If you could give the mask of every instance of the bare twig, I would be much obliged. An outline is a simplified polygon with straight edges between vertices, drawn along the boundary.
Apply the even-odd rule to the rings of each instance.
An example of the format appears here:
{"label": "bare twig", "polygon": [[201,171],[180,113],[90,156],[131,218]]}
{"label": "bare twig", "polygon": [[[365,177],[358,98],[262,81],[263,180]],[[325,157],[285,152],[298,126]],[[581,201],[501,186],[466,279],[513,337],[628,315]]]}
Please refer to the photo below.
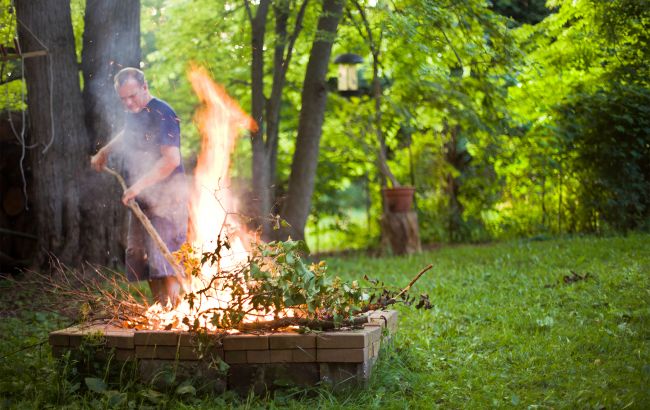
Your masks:
{"label": "bare twig", "polygon": [[393,304],[398,298],[402,296],[410,290],[410,289],[421,276],[430,269],[431,269],[433,265],[429,263],[429,265],[420,271],[402,291],[394,297],[389,300],[389,301],[393,300]]}

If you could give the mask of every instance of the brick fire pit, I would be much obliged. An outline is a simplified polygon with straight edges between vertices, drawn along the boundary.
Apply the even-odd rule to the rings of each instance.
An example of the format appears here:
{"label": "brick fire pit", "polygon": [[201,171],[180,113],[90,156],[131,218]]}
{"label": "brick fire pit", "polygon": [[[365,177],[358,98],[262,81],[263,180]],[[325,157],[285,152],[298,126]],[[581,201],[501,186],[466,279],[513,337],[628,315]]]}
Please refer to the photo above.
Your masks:
{"label": "brick fire pit", "polygon": [[[177,382],[189,379],[195,380],[215,392],[231,389],[244,394],[252,388],[256,393],[283,386],[311,386],[319,384],[327,384],[335,387],[366,383],[379,353],[381,343],[393,335],[397,327],[397,311],[388,310],[371,312],[367,323],[360,329],[305,333],[280,332],[259,334],[201,335],[177,331],[154,331],[123,329],[108,325],[81,325],[49,333],[49,340],[54,357],[60,357],[70,350],[72,354],[91,344],[97,358],[111,359],[109,363],[123,364],[129,362],[137,364],[138,377],[145,383],[158,384],[160,374],[165,371],[172,371]],[[218,364],[222,361],[228,364],[220,372]]]}

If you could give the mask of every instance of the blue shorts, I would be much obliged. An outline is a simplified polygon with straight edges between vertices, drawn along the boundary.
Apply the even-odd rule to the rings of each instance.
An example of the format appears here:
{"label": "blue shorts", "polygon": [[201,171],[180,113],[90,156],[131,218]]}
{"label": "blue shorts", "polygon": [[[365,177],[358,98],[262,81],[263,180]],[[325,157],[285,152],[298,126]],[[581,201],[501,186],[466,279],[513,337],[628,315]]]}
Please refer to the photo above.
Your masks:
{"label": "blue shorts", "polygon": [[[125,263],[128,281],[137,281],[159,279],[176,275],[174,270],[140,221],[135,215],[130,215]],[[186,201],[179,201],[175,206],[162,210],[142,209],[171,253],[177,251],[186,240],[188,219],[187,205]]]}

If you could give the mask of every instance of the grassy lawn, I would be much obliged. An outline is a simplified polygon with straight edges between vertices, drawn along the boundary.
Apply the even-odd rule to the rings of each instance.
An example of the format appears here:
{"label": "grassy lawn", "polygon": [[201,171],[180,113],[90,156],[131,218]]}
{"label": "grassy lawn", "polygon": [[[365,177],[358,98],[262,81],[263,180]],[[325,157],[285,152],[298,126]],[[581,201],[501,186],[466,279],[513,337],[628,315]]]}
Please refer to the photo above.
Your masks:
{"label": "grassy lawn", "polygon": [[[332,393],[325,389],[280,392],[265,398],[238,398],[230,394],[219,397],[178,396],[137,385],[114,386],[123,393],[120,407],[216,408],[226,406],[245,408],[520,408],[532,409],[561,408],[650,408],[650,235],[635,234],[627,237],[554,239],[546,241],[517,241],[489,245],[448,247],[410,257],[329,259],[330,273],[356,280],[365,274],[401,288],[423,267],[430,263],[435,266],[416,285],[413,293],[428,293],[435,308],[426,312],[400,307],[400,330],[390,347],[384,348],[368,388]],[[35,310],[33,303],[42,292],[21,296],[5,281],[1,281],[0,362],[0,408],[82,407],[108,408],[110,397],[85,391],[59,377],[46,343],[17,352],[22,347],[45,340],[48,331],[67,325],[61,318]],[[574,273],[588,279],[564,282]]]}

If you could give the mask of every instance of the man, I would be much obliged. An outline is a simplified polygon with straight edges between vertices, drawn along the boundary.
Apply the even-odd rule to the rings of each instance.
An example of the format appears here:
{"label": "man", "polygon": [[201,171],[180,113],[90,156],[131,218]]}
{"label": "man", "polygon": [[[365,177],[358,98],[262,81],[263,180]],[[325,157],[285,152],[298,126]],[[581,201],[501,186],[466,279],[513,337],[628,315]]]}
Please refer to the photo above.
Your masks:
{"label": "man", "polygon": [[[124,129],[91,158],[91,166],[98,171],[103,171],[110,154],[115,153],[124,160],[128,188],[121,197],[125,205],[134,198],[149,219],[171,252],[177,251],[186,240],[187,224],[187,191],[180,151],[180,130],[179,119],[167,103],[151,95],[143,72],[134,68],[124,68],[114,76],[114,86],[127,113]],[[168,302],[174,305],[179,301],[181,287],[172,268],[138,220],[130,215],[126,255],[127,278],[131,281],[148,280],[154,300],[165,306]]]}

